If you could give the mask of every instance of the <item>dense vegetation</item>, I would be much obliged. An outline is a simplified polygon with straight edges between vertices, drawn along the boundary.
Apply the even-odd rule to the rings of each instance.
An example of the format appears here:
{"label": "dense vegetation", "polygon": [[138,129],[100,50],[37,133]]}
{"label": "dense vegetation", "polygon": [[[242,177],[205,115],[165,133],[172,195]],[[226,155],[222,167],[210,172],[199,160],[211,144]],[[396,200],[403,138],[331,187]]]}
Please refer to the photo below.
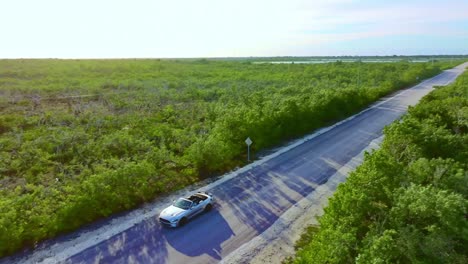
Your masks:
{"label": "dense vegetation", "polygon": [[200,60],[184,61],[150,60],[1,60],[0,68],[0,256],[11,253],[24,246],[31,246],[39,241],[76,228],[99,218],[134,207],[159,195],[185,186],[205,177],[234,168],[245,161],[245,139],[248,135],[254,140],[253,151],[272,146],[284,140],[302,135],[324,125],[352,114],[384,95],[436,74],[443,68],[453,66],[448,63],[427,64],[423,63],[336,63],[324,65],[280,65]]}
{"label": "dense vegetation", "polygon": [[381,149],[366,156],[364,163],[351,174],[346,182],[339,186],[319,222],[320,228],[310,228],[302,241],[294,263],[468,263],[468,85],[468,73],[464,73],[453,85],[437,89],[429,94],[400,121],[394,123],[385,129],[385,138]]}

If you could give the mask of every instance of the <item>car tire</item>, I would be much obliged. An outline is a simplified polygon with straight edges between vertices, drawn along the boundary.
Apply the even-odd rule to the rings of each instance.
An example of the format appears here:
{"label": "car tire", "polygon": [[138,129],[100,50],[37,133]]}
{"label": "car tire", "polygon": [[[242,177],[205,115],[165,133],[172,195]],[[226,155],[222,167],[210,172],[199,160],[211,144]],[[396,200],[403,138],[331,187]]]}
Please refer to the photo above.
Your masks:
{"label": "car tire", "polygon": [[187,218],[183,217],[183,218],[179,220],[178,226],[184,226],[187,222]]}
{"label": "car tire", "polygon": [[206,207],[204,209],[205,212],[207,212],[211,210],[212,209],[212,205],[210,204],[206,205]]}

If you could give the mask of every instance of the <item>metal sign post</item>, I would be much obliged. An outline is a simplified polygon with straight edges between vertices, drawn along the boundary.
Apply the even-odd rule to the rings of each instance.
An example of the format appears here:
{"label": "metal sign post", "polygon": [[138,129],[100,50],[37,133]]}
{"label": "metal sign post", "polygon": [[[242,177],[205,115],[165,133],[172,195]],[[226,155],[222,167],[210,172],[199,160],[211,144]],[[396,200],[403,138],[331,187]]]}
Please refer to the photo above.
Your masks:
{"label": "metal sign post", "polygon": [[248,151],[247,155],[248,153],[247,157],[247,161],[250,162],[250,146],[253,142],[250,138],[249,136],[245,141],[245,142],[247,146],[247,153]]}

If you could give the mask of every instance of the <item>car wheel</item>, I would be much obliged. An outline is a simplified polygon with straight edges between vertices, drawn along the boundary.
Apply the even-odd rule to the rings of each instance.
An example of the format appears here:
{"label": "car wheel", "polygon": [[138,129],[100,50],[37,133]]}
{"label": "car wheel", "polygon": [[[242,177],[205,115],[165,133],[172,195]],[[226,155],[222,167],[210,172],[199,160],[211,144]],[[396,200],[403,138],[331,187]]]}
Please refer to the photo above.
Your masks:
{"label": "car wheel", "polygon": [[184,226],[187,222],[187,218],[183,217],[183,218],[179,220],[178,226]]}
{"label": "car wheel", "polygon": [[210,204],[208,204],[204,209],[205,212],[207,212],[211,210],[212,209],[212,205]]}

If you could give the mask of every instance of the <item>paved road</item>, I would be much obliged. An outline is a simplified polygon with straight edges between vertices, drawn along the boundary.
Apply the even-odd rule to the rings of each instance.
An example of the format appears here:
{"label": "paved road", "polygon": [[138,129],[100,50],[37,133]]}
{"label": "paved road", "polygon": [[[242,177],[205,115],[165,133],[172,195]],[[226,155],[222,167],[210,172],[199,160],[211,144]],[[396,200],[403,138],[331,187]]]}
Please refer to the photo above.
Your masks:
{"label": "paved road", "polygon": [[214,210],[198,217],[182,228],[174,229],[163,228],[153,219],[142,222],[124,232],[117,235],[68,259],[68,263],[91,263],[98,260],[108,263],[125,263],[129,262],[156,263],[216,263],[233,251],[267,229],[289,208],[313,191],[316,186],[322,184],[342,166],[359,153],[374,139],[381,136],[383,128],[406,112],[407,106],[415,104],[436,85],[444,85],[454,80],[468,64],[447,71],[410,89],[405,90],[378,104],[354,118],[341,124],[313,139],[279,156],[209,190],[215,195],[218,203]]}
{"label": "paved road", "polygon": [[145,220],[122,232],[67,259],[66,263],[94,263],[98,261],[105,263],[217,263],[229,254],[267,229],[288,209],[309,194],[319,185],[324,183],[340,168],[363,150],[373,140],[382,135],[382,129],[406,112],[407,106],[415,104],[436,85],[444,85],[454,80],[468,64],[468,63],[447,71],[412,88],[401,92],[377,104],[353,118],[338,125],[324,133],[278,156],[210,189],[217,199],[217,204],[211,212],[201,215],[189,222],[186,226],[176,229],[162,228],[155,218]]}

